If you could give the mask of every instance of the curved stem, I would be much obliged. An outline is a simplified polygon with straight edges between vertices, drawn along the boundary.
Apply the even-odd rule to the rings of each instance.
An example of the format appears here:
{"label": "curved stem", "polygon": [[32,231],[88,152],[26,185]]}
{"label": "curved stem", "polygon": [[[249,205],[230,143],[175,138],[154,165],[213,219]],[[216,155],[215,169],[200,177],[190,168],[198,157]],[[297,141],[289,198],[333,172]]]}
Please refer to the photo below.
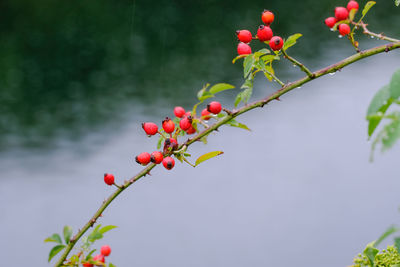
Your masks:
{"label": "curved stem", "polygon": [[362,27],[363,31],[364,34],[375,37],[375,38],[388,41],[391,42],[400,42],[400,40],[394,38],[388,37],[381,33],[382,34],[378,34],[370,31],[369,30],[367,27],[369,25],[365,23],[361,21],[361,22],[356,25],[356,26],[360,25]]}
{"label": "curved stem", "polygon": [[313,74],[306,66],[295,59],[287,54],[285,50],[282,49],[282,53],[286,59],[287,58],[290,61],[295,65],[299,66],[301,70],[307,74],[310,78],[313,78]]}
{"label": "curved stem", "polygon": [[[232,111],[220,120],[215,123],[192,138],[190,138],[185,142],[179,146],[178,150],[185,146],[187,147],[193,143],[200,140],[202,137],[206,136],[234,118],[240,115],[258,107],[262,107],[273,100],[278,100],[279,97],[296,88],[314,79],[339,70],[348,65],[367,57],[384,52],[388,52],[392,50],[400,48],[400,41],[384,45],[383,45],[366,50],[360,52],[329,66],[314,72],[309,75],[298,80],[287,84],[266,98],[248,104],[238,109]],[[157,164],[151,164],[136,175],[127,181],[109,196],[91,218],[78,232],[70,241],[65,250],[54,266],[58,267],[62,265],[70,252],[77,242],[89,228],[93,226],[104,211],[118,195],[135,182],[149,173]]]}

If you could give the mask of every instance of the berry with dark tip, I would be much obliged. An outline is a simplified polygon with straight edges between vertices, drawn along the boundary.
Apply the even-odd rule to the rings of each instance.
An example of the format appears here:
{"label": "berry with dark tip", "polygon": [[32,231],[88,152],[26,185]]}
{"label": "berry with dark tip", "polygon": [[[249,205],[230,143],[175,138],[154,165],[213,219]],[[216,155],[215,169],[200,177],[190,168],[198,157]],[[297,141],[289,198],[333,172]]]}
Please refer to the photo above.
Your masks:
{"label": "berry with dark tip", "polygon": [[146,123],[142,123],[142,127],[148,136],[149,135],[155,135],[158,131],[158,127],[155,123],[149,122],[144,122]]}
{"label": "berry with dark tip", "polygon": [[170,118],[166,117],[165,120],[162,121],[162,126],[165,132],[167,133],[171,133],[173,132],[175,128],[175,124],[174,123]]}
{"label": "berry with dark tip", "polygon": [[176,140],[173,138],[167,138],[164,143],[164,148],[163,150],[164,154],[167,154],[172,151],[177,149],[178,148],[178,144],[177,140]]}
{"label": "berry with dark tip", "polygon": [[359,5],[357,1],[352,0],[350,1],[349,1],[347,5],[347,9],[349,12],[353,9],[359,10],[357,9],[359,9]]}
{"label": "berry with dark tip", "polygon": [[196,133],[196,129],[192,126],[187,130],[186,129],[186,133],[190,135]]}
{"label": "berry with dark tip", "polygon": [[270,46],[272,50],[276,51],[280,50],[283,46],[284,43],[282,38],[278,36],[273,36],[275,37],[272,37],[269,43]]}
{"label": "berry with dark tip", "polygon": [[176,117],[180,118],[184,116],[186,111],[185,110],[183,107],[177,106],[174,109],[174,113]]}
{"label": "berry with dark tip", "polygon": [[263,22],[267,25],[271,24],[274,20],[274,15],[271,11],[265,10],[262,13],[262,17],[261,17]]}
{"label": "berry with dark tip", "polygon": [[155,151],[151,153],[151,162],[157,164],[161,163],[163,159],[163,155],[162,153],[158,151]]}
{"label": "berry with dark tip", "polygon": [[167,158],[164,158],[162,162],[164,167],[168,170],[170,170],[174,167],[175,163],[174,159],[170,157],[165,157]]}
{"label": "berry with dark tip", "polygon": [[221,112],[222,108],[221,104],[219,103],[221,102],[214,101],[212,102],[210,102],[207,106],[207,111],[208,111],[214,114],[219,114]]}
{"label": "berry with dark tip", "polygon": [[273,33],[270,27],[268,27],[270,26],[260,25],[258,29],[257,34],[258,39],[262,42],[267,41],[271,39],[273,35]]}
{"label": "berry with dark tip", "polygon": [[211,118],[210,113],[207,109],[203,109],[201,113],[202,118],[205,120],[209,120]]}
{"label": "berry with dark tip", "polygon": [[249,45],[242,42],[240,42],[237,47],[237,53],[240,55],[245,55],[250,54],[252,53],[251,48]]}
{"label": "berry with dark tip", "polygon": [[345,24],[340,24],[338,28],[340,35],[344,36],[350,33],[351,30],[349,25]]}
{"label": "berry with dark tip", "polygon": [[325,19],[325,24],[330,28],[334,27],[334,25],[335,25],[337,21],[335,17],[329,17]]}
{"label": "berry with dark tip", "polygon": [[114,183],[114,175],[106,173],[104,175],[104,182],[108,185],[113,185]]}
{"label": "berry with dark tip", "polygon": [[192,125],[192,117],[190,115],[187,117],[185,117],[181,119],[179,125],[182,130],[185,131],[191,127]]}
{"label": "berry with dark tip", "polygon": [[336,7],[335,10],[335,16],[337,20],[338,21],[345,20],[347,19],[349,14],[348,10],[344,7]]}
{"label": "berry with dark tip", "polygon": [[250,31],[246,30],[238,30],[237,32],[236,30],[237,36],[240,42],[247,43],[251,42],[252,38],[252,35]]}
{"label": "berry with dark tip", "polygon": [[140,153],[137,157],[136,155],[135,159],[137,163],[142,165],[145,166],[150,162],[151,158],[150,154],[146,152],[142,152],[144,153]]}
{"label": "berry with dark tip", "polygon": [[105,256],[105,257],[110,255],[111,251],[111,250],[110,246],[106,245],[103,245],[100,250],[101,254],[101,255]]}

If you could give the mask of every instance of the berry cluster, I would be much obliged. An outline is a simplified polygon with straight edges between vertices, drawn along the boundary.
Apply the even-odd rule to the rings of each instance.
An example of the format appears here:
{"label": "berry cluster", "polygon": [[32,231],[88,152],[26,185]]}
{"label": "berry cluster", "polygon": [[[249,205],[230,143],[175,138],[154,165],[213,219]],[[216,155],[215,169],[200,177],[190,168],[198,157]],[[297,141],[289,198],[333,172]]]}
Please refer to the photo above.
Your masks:
{"label": "berry cluster", "polygon": [[240,42],[237,47],[237,53],[240,55],[245,55],[253,53],[249,44],[252,39],[257,39],[261,42],[265,42],[269,45],[272,50],[277,51],[282,48],[284,43],[282,38],[279,36],[273,36],[273,32],[271,28],[270,29],[270,25],[274,20],[274,15],[271,11],[265,10],[262,13],[261,19],[265,25],[260,25],[257,31],[256,37],[253,37],[249,30],[240,30],[236,31],[237,37]]}
{"label": "berry cluster", "polygon": [[325,23],[329,28],[333,29],[338,22],[340,23],[337,27],[341,36],[345,36],[349,34],[351,30],[349,25],[350,21],[348,20],[349,18],[349,14],[353,9],[357,10],[354,12],[358,12],[359,6],[358,2],[352,0],[348,2],[347,7],[336,7],[334,11],[335,15],[335,17],[329,17],[325,19]]}
{"label": "berry cluster", "polygon": [[[100,250],[100,254],[98,254],[92,257],[90,261],[82,263],[83,266],[86,267],[93,267],[94,265],[94,264],[90,262],[101,263],[105,264],[105,257],[109,256],[111,252],[111,250],[110,246],[106,245],[103,245]],[[98,266],[97,264],[96,266]]]}

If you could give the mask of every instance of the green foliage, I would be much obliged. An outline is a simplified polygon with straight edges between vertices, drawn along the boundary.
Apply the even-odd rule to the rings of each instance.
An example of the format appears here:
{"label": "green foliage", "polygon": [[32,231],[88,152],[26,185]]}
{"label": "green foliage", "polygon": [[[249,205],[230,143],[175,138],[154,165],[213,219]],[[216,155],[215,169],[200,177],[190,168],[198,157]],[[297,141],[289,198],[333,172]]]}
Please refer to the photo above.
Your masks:
{"label": "green foliage", "polygon": [[66,244],[69,244],[71,236],[72,236],[72,227],[66,225],[63,230],[64,239]]}
{"label": "green foliage", "polygon": [[377,249],[372,247],[367,247],[363,254],[359,254],[354,260],[354,264],[350,267],[400,267],[400,254],[394,246],[389,246],[381,251]]}
{"label": "green foliage", "polygon": [[375,1],[368,1],[365,5],[362,11],[362,17],[364,17],[368,12],[376,3]]}
{"label": "green foliage", "polygon": [[195,167],[196,166],[203,162],[212,158],[220,155],[224,153],[221,151],[212,151],[214,152],[209,152],[205,154],[204,154],[198,158],[197,159],[195,163]]}
{"label": "green foliage", "polygon": [[299,33],[295,33],[297,34],[294,34],[290,36],[285,40],[284,45],[282,49],[285,51],[292,46],[296,44],[298,38],[299,38],[303,35]]}
{"label": "green foliage", "polygon": [[400,92],[400,68],[393,75],[389,84],[381,88],[374,96],[368,108],[366,118],[368,121],[368,136],[371,137],[382,120],[385,119],[389,121],[376,136],[372,144],[372,148],[371,157],[378,143],[382,145],[382,151],[386,150],[392,147],[400,137],[400,111],[394,111],[389,114],[386,114],[388,109],[394,104],[392,103],[399,104]]}
{"label": "green foliage", "polygon": [[400,5],[400,0],[395,0],[395,5],[398,6]]}
{"label": "green foliage", "polygon": [[48,261],[49,263],[54,256],[55,256],[61,251],[65,248],[65,245],[57,245],[53,247],[50,251],[48,259]]}

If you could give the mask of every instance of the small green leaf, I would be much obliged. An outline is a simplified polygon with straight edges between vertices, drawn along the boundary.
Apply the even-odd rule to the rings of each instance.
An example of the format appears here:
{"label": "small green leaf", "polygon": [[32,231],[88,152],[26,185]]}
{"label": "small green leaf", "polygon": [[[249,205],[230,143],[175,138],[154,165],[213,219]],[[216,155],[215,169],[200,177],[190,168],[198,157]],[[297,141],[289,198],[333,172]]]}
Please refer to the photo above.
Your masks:
{"label": "small green leaf", "polygon": [[59,234],[56,233],[51,236],[45,239],[44,242],[55,242],[61,244],[62,244],[62,240]]}
{"label": "small green leaf", "polygon": [[201,101],[200,99],[205,93],[210,84],[206,83],[208,84],[204,85],[202,89],[198,91],[197,96],[197,98]]}
{"label": "small green leaf", "polygon": [[252,88],[246,88],[246,89],[242,91],[237,95],[234,104],[235,104],[235,108],[240,102],[244,102],[246,104],[251,96],[252,92]]}
{"label": "small green leaf", "polygon": [[216,84],[209,89],[209,92],[212,94],[216,94],[223,91],[235,88],[235,86],[225,83],[220,83]]}
{"label": "small green leaf", "polygon": [[392,99],[390,97],[389,87],[390,86],[386,85],[377,92],[373,98],[368,108],[367,113],[367,120],[369,121],[368,128],[368,134],[370,138],[382,119],[384,114],[392,103]]}
{"label": "small green leaf", "polygon": [[113,229],[117,228],[117,226],[111,225],[107,225],[109,226],[105,226],[100,229],[99,230],[100,233],[103,234]]}
{"label": "small green leaf", "polygon": [[268,55],[264,56],[261,58],[266,65],[271,63],[272,61],[276,60],[280,60],[280,57],[276,55]]}
{"label": "small green leaf", "polygon": [[376,253],[377,255],[379,251],[378,249],[374,247],[374,242],[370,242],[366,247],[363,253],[367,257],[369,261],[371,266],[374,267],[375,265],[375,259]]}
{"label": "small green leaf", "polygon": [[268,49],[264,48],[254,53],[254,58],[257,60],[261,57],[267,54],[270,54],[270,51]]}
{"label": "small green leaf", "polygon": [[96,250],[97,249],[92,249],[94,250],[91,250],[85,258],[86,262],[87,261],[91,258],[91,256]]}
{"label": "small green leaf", "polygon": [[400,137],[400,116],[399,118],[392,120],[389,124],[385,125],[383,131],[384,133],[381,140],[382,142],[382,150],[386,150],[392,147]]}
{"label": "small green leaf", "polygon": [[389,236],[394,233],[399,231],[400,229],[398,227],[392,226],[388,228],[374,243],[374,247],[380,246],[378,245]]}
{"label": "small green leaf", "polygon": [[394,240],[394,243],[396,248],[399,253],[400,253],[400,237],[396,237]]}
{"label": "small green leaf", "polygon": [[212,151],[214,152],[210,152],[205,154],[201,156],[196,160],[195,165],[196,166],[203,162],[219,155],[223,154],[223,152],[221,151]]}
{"label": "small green leaf", "polygon": [[395,5],[398,6],[400,5],[400,0],[395,0]]}
{"label": "small green leaf", "polygon": [[68,244],[69,244],[71,236],[72,236],[72,227],[66,225],[65,227],[64,225],[63,233],[64,239],[67,245]]}
{"label": "small green leaf", "polygon": [[49,254],[48,262],[50,262],[53,257],[55,256],[61,251],[65,248],[65,245],[56,245],[58,246],[54,246],[51,250]]}
{"label": "small green leaf", "polygon": [[390,94],[392,98],[397,99],[400,97],[400,69],[396,70],[392,76],[391,81],[389,85]]}
{"label": "small green leaf", "polygon": [[235,63],[238,59],[240,59],[245,57],[248,55],[239,55],[233,59],[232,62],[234,65]]}
{"label": "small green leaf", "polygon": [[227,123],[229,126],[236,127],[250,131],[252,130],[246,126],[246,125],[239,122],[234,119],[233,119],[228,122]]}
{"label": "small green leaf", "polygon": [[303,35],[299,33],[295,33],[297,34],[294,34],[288,37],[286,41],[285,41],[283,46],[283,50],[287,50],[290,47],[296,44],[298,38],[299,38]]}
{"label": "small green leaf", "polygon": [[244,73],[244,78],[248,78],[247,77],[250,73],[252,71],[253,67],[254,60],[253,55],[249,54],[251,55],[248,55],[245,59],[243,63]]}
{"label": "small green leaf", "polygon": [[364,17],[367,13],[376,3],[375,1],[371,1],[367,2],[362,11],[362,16]]}
{"label": "small green leaf", "polygon": [[352,21],[353,21],[354,18],[356,13],[357,13],[358,9],[353,8],[349,13],[349,20]]}

